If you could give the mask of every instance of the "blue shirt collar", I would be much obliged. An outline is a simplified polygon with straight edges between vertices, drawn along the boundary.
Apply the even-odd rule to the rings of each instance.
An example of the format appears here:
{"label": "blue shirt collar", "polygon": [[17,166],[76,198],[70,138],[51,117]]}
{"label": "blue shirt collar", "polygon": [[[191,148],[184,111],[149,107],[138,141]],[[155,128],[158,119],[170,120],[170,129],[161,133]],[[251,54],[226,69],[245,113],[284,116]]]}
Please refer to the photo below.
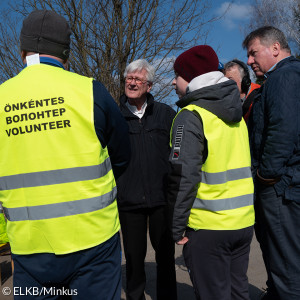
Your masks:
{"label": "blue shirt collar", "polygon": [[[46,64],[58,67],[65,69],[62,63],[55,59],[48,57],[46,57],[40,56],[40,63]],[[24,67],[25,69],[27,66],[27,64],[25,64]]]}
{"label": "blue shirt collar", "polygon": [[270,68],[264,75],[265,79],[266,78],[270,75],[269,73],[273,71],[276,67],[278,63],[291,56],[288,56],[284,58],[279,61]]}

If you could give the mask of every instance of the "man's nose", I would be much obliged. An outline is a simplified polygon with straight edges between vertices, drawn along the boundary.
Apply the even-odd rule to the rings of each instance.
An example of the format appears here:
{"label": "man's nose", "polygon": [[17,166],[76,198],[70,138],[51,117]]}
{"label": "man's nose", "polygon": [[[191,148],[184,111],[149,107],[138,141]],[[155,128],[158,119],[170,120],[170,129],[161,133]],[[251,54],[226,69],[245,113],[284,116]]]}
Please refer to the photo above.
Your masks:
{"label": "man's nose", "polygon": [[251,56],[249,56],[247,61],[247,65],[249,65],[249,66],[254,63],[254,58]]}

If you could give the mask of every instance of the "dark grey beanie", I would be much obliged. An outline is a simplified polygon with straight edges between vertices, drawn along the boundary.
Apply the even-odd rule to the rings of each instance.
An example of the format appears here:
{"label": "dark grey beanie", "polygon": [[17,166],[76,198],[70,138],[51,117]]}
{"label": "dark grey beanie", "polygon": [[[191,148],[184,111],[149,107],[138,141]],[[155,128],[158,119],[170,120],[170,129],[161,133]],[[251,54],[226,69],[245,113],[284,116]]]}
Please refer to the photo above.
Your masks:
{"label": "dark grey beanie", "polygon": [[64,60],[69,57],[70,49],[70,39],[71,31],[69,26],[65,18],[59,15],[53,11],[47,10],[37,10],[30,13],[28,17],[23,21],[23,25],[21,30],[20,39],[20,44],[21,50],[43,54],[53,55],[60,58]]}

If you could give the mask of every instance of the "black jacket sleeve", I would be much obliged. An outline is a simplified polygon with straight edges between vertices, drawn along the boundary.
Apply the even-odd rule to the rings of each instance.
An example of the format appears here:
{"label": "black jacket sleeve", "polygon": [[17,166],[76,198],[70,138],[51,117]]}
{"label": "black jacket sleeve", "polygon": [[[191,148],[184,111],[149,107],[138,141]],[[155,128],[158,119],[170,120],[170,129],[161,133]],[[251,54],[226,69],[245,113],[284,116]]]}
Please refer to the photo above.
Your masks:
{"label": "black jacket sleeve", "polygon": [[191,209],[195,199],[199,183],[201,180],[201,167],[207,156],[207,149],[206,140],[204,137],[202,121],[199,115],[189,111],[182,111],[175,119],[172,131],[172,149],[169,159],[170,169],[168,181],[168,207],[169,223],[173,236],[174,241],[179,241],[182,237],[186,228]]}
{"label": "black jacket sleeve", "polygon": [[115,178],[117,179],[124,171],[129,163],[131,151],[130,148],[130,143],[128,130],[128,126],[119,109],[116,103],[103,85],[99,82],[93,80],[94,109],[94,120],[96,133],[103,148],[107,146],[110,157]]}

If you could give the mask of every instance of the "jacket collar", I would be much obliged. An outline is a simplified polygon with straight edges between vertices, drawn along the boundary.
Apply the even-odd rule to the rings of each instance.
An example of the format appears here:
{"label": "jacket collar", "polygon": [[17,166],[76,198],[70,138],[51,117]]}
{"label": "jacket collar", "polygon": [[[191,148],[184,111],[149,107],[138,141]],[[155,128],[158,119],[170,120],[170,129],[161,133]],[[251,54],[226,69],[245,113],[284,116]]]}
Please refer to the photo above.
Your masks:
{"label": "jacket collar", "polygon": [[289,56],[287,57],[286,57],[281,60],[270,68],[266,73],[264,76],[265,78],[269,78],[267,77],[274,71],[279,68],[288,61],[292,58],[294,58],[293,56]]}
{"label": "jacket collar", "polygon": [[[41,64],[45,64],[53,66],[59,67],[63,69],[65,69],[62,63],[55,59],[49,57],[45,57],[41,56],[39,58]],[[24,66],[25,69],[27,66],[27,62]]]}
{"label": "jacket collar", "polygon": [[[127,96],[124,93],[120,98],[119,100],[120,104],[120,108],[125,118],[126,117],[139,118],[133,114],[128,108],[126,104],[126,103],[128,100]],[[155,101],[154,102],[154,98],[151,93],[147,93],[147,105],[144,116],[146,115],[149,110],[153,105]]]}

